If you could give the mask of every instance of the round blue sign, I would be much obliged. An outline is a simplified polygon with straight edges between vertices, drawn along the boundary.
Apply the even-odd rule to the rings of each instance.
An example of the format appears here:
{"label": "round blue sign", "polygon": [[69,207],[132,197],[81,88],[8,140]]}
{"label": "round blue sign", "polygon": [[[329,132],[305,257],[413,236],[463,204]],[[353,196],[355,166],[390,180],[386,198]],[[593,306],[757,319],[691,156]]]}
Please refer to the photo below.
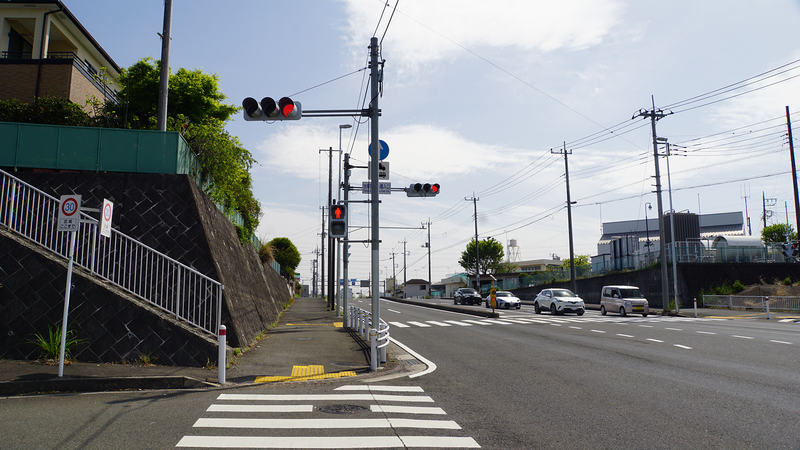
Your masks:
{"label": "round blue sign", "polygon": [[[379,140],[380,147],[379,160],[383,160],[387,157],[389,153],[389,149],[388,145],[385,141],[381,140]],[[368,147],[368,152],[371,157],[371,143]]]}

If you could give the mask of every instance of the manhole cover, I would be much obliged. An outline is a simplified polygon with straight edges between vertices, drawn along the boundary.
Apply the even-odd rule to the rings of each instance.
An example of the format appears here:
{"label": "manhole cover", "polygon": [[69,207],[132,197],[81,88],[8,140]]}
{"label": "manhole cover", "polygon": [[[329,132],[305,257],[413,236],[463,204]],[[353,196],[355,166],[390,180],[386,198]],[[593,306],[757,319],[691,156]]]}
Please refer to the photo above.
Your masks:
{"label": "manhole cover", "polygon": [[362,406],[354,405],[328,405],[317,408],[318,410],[325,413],[336,414],[355,414],[369,411],[369,409]]}

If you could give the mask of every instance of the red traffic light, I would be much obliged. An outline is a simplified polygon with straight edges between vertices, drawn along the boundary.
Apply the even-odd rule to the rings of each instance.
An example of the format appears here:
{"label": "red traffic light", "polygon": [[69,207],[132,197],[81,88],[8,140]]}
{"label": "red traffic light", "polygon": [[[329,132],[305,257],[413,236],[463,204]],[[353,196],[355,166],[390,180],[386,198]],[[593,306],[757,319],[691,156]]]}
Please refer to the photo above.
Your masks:
{"label": "red traffic light", "polygon": [[440,191],[440,185],[437,183],[432,184],[428,183],[423,184],[419,183],[412,184],[406,189],[407,197],[429,197],[436,196]]}
{"label": "red traffic light", "polygon": [[298,120],[302,117],[302,108],[300,102],[294,102],[290,97],[283,97],[277,102],[270,97],[265,97],[259,102],[249,96],[242,101],[243,110],[243,114],[246,121],[257,121]]}
{"label": "red traffic light", "polygon": [[341,205],[337,205],[332,207],[331,213],[331,217],[334,219],[343,219],[345,215],[345,211],[343,206]]}
{"label": "red traffic light", "polygon": [[347,208],[345,204],[337,204],[330,207],[329,228],[330,236],[334,238],[346,238],[348,229],[347,220]]}

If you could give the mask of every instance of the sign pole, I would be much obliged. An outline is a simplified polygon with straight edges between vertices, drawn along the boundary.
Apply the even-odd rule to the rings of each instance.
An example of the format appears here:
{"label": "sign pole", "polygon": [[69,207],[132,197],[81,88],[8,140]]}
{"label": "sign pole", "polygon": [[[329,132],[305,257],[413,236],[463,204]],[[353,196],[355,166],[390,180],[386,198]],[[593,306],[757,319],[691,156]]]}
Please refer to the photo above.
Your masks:
{"label": "sign pole", "polygon": [[67,329],[72,277],[74,258],[74,253],[77,230],[70,232],[70,237],[69,258],[66,282],[63,317],[62,322],[60,348],[60,355],[58,377],[63,377],[65,357],[65,348],[67,336]]}

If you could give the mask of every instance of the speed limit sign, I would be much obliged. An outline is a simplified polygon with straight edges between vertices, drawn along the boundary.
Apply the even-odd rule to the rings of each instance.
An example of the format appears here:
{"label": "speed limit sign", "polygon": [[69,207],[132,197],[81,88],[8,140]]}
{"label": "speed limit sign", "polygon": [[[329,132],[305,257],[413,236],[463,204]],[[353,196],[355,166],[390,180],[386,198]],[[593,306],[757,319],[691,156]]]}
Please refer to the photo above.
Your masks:
{"label": "speed limit sign", "polygon": [[57,231],[77,231],[80,223],[80,217],[81,195],[62,195],[60,201],[58,219],[58,226]]}

